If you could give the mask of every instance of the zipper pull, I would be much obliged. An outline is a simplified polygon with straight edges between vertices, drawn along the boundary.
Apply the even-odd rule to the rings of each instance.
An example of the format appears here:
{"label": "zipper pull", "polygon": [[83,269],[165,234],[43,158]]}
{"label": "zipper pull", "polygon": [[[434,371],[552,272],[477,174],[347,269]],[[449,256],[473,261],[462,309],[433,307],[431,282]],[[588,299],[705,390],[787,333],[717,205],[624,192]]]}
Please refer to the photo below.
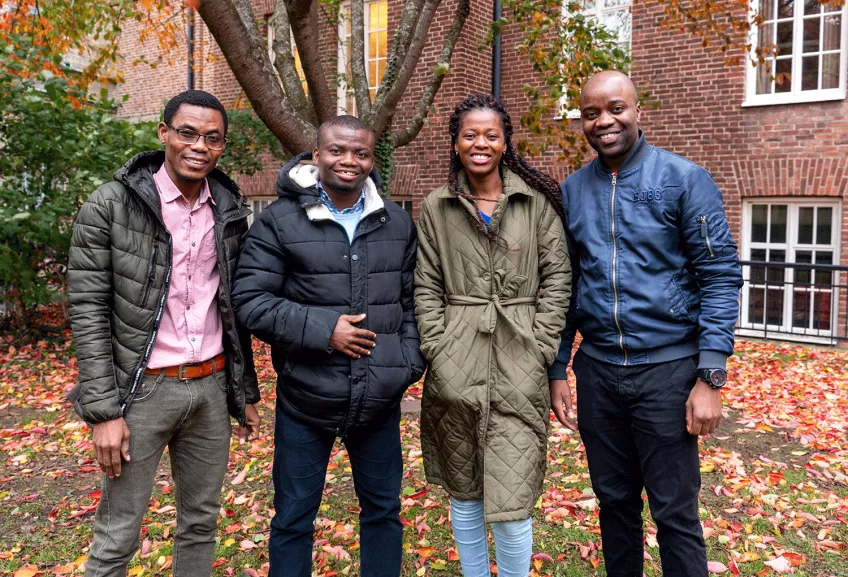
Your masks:
{"label": "zipper pull", "polygon": [[709,234],[709,230],[705,214],[700,216],[701,226],[701,233],[705,241],[710,257],[715,258],[715,254],[714,252]]}

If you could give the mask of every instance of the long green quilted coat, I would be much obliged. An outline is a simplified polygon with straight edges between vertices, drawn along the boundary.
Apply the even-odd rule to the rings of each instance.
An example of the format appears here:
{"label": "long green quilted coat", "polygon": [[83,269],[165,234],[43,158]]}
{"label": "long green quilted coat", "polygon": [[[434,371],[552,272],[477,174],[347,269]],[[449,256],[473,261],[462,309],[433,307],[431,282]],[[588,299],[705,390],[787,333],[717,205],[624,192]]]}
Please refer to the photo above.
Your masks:
{"label": "long green quilted coat", "polygon": [[428,481],[442,485],[455,500],[484,500],[485,520],[491,522],[528,519],[542,489],[545,470],[550,399],[546,369],[555,358],[571,292],[571,271],[562,223],[549,201],[513,173],[505,169],[503,193],[492,215],[490,229],[498,234],[500,241],[491,241],[477,226],[475,205],[444,187],[434,190],[423,202],[419,223],[418,259],[415,277],[415,301],[422,351],[429,364],[422,401],[421,430],[425,470]]}

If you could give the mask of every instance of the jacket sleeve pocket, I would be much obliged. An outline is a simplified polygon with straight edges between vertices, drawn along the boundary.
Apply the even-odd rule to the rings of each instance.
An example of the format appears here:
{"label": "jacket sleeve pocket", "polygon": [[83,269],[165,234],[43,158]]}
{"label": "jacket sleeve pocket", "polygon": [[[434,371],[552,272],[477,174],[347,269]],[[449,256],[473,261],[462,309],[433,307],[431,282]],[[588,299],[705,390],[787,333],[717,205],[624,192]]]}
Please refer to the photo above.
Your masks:
{"label": "jacket sleeve pocket", "polygon": [[703,247],[709,258],[713,259],[728,255],[731,251],[735,254],[736,248],[731,236],[729,225],[723,211],[718,213],[706,214],[699,215],[697,224],[703,244]]}

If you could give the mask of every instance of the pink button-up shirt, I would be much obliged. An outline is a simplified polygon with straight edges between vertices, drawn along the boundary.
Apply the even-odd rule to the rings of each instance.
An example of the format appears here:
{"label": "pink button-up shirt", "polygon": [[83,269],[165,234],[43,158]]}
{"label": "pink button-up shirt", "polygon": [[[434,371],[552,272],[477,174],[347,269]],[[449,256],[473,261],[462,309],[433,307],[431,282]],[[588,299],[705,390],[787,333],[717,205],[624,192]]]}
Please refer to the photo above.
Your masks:
{"label": "pink button-up shirt", "polygon": [[179,190],[170,178],[164,166],[153,175],[160,197],[164,223],[172,237],[173,262],[167,303],[148,366],[153,369],[206,361],[223,352],[223,329],[216,298],[220,281],[214,233],[213,201],[205,179],[201,192],[193,207],[189,207]]}

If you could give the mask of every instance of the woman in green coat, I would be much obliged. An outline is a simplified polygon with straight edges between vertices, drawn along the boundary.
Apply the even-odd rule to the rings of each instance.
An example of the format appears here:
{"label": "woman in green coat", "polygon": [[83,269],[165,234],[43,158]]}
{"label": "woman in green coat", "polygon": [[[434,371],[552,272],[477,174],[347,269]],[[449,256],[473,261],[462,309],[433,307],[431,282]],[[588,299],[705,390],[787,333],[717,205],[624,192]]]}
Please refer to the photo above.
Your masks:
{"label": "woman in green coat", "polygon": [[501,103],[489,95],[476,94],[459,103],[450,120],[451,150],[448,184],[431,192],[423,202],[419,222],[418,260],[415,276],[415,306],[423,353],[429,364],[424,386],[421,419],[422,444],[427,480],[443,486],[450,495],[454,535],[465,577],[488,577],[489,565],[485,522],[493,524],[499,577],[527,577],[532,549],[531,511],[542,490],[545,469],[550,402],[547,368],[555,358],[570,299],[571,274],[562,222],[563,208],[559,186],[552,178],[530,167],[517,153],[513,144],[511,119]]}

